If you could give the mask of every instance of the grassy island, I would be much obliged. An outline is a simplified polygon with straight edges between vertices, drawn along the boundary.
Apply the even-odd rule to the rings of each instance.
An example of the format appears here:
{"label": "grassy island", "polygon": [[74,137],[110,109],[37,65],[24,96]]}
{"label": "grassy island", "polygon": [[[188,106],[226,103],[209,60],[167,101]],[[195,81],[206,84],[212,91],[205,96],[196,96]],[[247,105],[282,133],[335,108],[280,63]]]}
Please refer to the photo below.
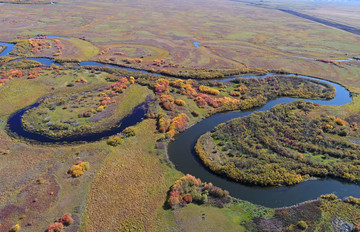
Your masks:
{"label": "grassy island", "polygon": [[340,118],[316,113],[320,106],[311,102],[297,101],[292,103],[279,105],[266,112],[256,112],[247,117],[234,119],[225,124],[221,124],[212,131],[200,137],[196,145],[196,151],[203,163],[214,172],[240,182],[244,183],[264,186],[283,185],[293,185],[311,177],[324,177],[328,176],[343,179],[350,182],[356,182],[360,180],[360,171],[359,164],[360,152],[359,135],[357,123],[350,123]]}

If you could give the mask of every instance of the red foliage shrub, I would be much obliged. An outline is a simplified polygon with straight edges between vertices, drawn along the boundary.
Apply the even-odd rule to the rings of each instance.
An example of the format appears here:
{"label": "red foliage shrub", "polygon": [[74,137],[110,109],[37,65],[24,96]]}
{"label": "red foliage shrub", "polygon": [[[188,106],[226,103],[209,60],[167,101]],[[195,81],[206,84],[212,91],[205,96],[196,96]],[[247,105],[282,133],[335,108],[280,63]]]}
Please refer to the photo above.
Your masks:
{"label": "red foliage shrub", "polygon": [[71,214],[69,213],[65,214],[64,214],[61,219],[60,221],[63,225],[68,226],[72,224],[73,224],[74,221]]}
{"label": "red foliage shrub", "polygon": [[29,70],[28,75],[28,79],[34,79],[41,75],[41,73],[42,73],[40,68],[33,68]]}
{"label": "red foliage shrub", "polygon": [[174,100],[174,98],[169,94],[160,94],[160,103],[165,110],[172,111],[175,109]]}
{"label": "red foliage shrub", "polygon": [[166,79],[161,78],[157,80],[155,86],[155,90],[158,95],[162,95],[160,94],[165,93],[169,91],[169,88],[170,82]]}
{"label": "red foliage shrub", "polygon": [[356,226],[355,230],[356,232],[360,232],[360,221]]}
{"label": "red foliage shrub", "polygon": [[199,115],[200,114],[196,111],[192,111],[191,113],[194,117],[198,117]]}
{"label": "red foliage shrub", "polygon": [[163,101],[162,105],[165,110],[169,111],[173,111],[175,109],[175,105],[172,103],[168,101],[164,102]]}
{"label": "red foliage shrub", "polygon": [[192,196],[191,195],[187,195],[183,197],[183,200],[187,202],[187,203],[191,203],[192,201]]}
{"label": "red foliage shrub", "polygon": [[195,100],[196,103],[199,108],[205,108],[207,105],[207,103],[202,97],[198,96]]}
{"label": "red foliage shrub", "polygon": [[122,77],[121,79],[120,77],[120,80],[110,86],[111,89],[116,92],[120,92],[121,93],[123,89],[126,89],[130,84],[134,82],[134,80],[131,80],[131,83],[126,77]]}
{"label": "red foliage shrub", "polygon": [[238,92],[234,91],[236,92],[230,91],[229,95],[230,94],[232,96],[240,96],[241,95],[240,92]]}
{"label": "red foliage shrub", "polygon": [[63,224],[58,222],[54,222],[56,223],[51,224],[48,229],[48,232],[61,232],[63,228]]}

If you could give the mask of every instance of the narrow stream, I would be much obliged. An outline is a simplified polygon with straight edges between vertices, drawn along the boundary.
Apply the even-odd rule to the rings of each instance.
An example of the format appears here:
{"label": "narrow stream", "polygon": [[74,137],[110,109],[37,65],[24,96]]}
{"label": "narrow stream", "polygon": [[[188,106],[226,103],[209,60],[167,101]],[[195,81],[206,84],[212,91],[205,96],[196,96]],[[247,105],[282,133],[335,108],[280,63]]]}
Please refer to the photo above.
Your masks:
{"label": "narrow stream", "polygon": [[[203,134],[213,129],[216,125],[226,122],[231,119],[245,116],[257,111],[265,111],[278,104],[292,102],[296,98],[290,98],[282,97],[268,102],[265,106],[245,112],[232,112],[216,114],[196,124],[184,132],[178,135],[173,142],[169,144],[168,151],[170,159],[174,164],[176,169],[184,173],[188,173],[195,176],[203,181],[212,182],[213,184],[229,191],[232,196],[241,199],[269,207],[282,207],[292,205],[306,201],[315,199],[323,194],[334,193],[340,197],[351,196],[360,197],[360,185],[345,183],[332,179],[326,179],[306,181],[291,187],[277,187],[269,188],[248,186],[233,182],[219,176],[211,172],[203,166],[194,153],[194,146],[198,138]],[[36,133],[26,131],[22,126],[21,119],[22,115],[28,110],[34,107],[38,107],[39,102],[20,110],[11,116],[8,121],[9,130],[25,138],[46,143],[83,141],[90,142],[118,133],[128,126],[133,125],[142,120],[146,112],[147,107],[147,103],[143,103],[137,106],[132,113],[119,122],[118,126],[104,132],[64,138],[58,140]],[[328,101],[320,100],[307,100],[318,104],[327,105],[341,105],[346,104],[352,101],[349,91],[341,85],[327,81],[305,76],[290,74],[287,76],[297,76],[308,79],[318,80],[333,85],[336,90],[336,95],[334,99]],[[149,73],[148,71],[126,68],[115,65],[106,64],[90,61],[85,61],[80,63],[81,67],[89,65],[103,67],[109,67],[137,72]],[[44,65],[49,66],[53,64],[58,65],[53,59],[45,58],[27,58],[30,60],[38,61]],[[0,43],[0,45],[4,45],[8,47],[0,53],[0,56],[8,55],[14,47],[14,44],[8,43]],[[218,81],[229,81],[236,78],[248,78],[253,77],[262,78],[273,74],[268,74],[265,76],[237,76],[220,80]],[[67,37],[47,36],[50,38],[69,38]]]}
{"label": "narrow stream", "polygon": [[64,137],[58,139],[49,137],[42,134],[25,130],[21,121],[24,114],[27,111],[38,106],[41,103],[36,103],[20,110],[10,116],[7,123],[8,128],[11,133],[14,133],[19,136],[26,139],[42,143],[63,143],[86,142],[91,142],[98,141],[121,132],[127,127],[135,125],[140,122],[144,119],[148,109],[148,105],[150,98],[145,101],[134,108],[132,112],[119,121],[115,126],[110,129],[106,130],[100,132],[88,133],[81,135]]}

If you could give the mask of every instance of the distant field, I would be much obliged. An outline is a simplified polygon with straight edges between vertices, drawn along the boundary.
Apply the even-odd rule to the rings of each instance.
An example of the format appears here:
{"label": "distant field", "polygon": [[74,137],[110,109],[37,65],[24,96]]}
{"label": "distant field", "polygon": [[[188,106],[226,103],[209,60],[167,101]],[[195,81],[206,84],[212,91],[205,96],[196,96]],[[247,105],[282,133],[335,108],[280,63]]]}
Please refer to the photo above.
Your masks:
{"label": "distant field", "polygon": [[17,4],[51,4],[52,2],[53,1],[45,0],[1,0],[0,3]]}
{"label": "distant field", "polygon": [[[91,45],[82,40],[72,39],[68,41],[62,40],[66,51],[60,56],[66,58],[89,59],[121,64],[128,64],[141,68],[160,70],[164,69],[174,72],[189,69],[229,68],[258,67],[273,69],[285,68],[292,72],[307,72],[302,67],[312,67],[310,72],[316,75],[330,75],[329,66],[295,57],[301,56],[325,59],[332,59],[358,56],[360,52],[359,40],[357,36],[272,9],[267,9],[248,5],[242,2],[218,1],[220,0],[204,1],[170,2],[161,0],[140,2],[126,1],[108,1],[100,3],[93,1],[77,2],[62,1],[54,5],[39,5],[29,6],[9,4],[1,5],[3,18],[0,27],[0,40],[7,41],[39,34],[66,36],[77,38],[84,38],[96,46],[91,49],[82,49]],[[154,61],[164,59],[164,63],[160,65],[154,65]],[[25,21],[20,16],[27,13],[28,17]],[[193,45],[195,41],[200,43],[200,48]],[[71,8],[78,11],[67,10]]]}
{"label": "distant field", "polygon": [[305,12],[315,16],[318,16],[323,18],[332,20],[350,25],[352,25],[360,27],[360,5],[358,4],[356,5],[351,5],[345,6],[341,5],[333,6],[329,6],[325,5],[316,9],[310,9],[305,11]]}

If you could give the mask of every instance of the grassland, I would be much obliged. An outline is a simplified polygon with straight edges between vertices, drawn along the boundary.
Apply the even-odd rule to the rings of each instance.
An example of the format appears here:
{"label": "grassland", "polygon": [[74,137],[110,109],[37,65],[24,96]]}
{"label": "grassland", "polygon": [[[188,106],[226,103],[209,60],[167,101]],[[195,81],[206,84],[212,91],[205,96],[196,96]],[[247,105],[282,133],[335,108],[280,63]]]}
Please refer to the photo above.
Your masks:
{"label": "grassland", "polygon": [[[115,229],[121,231],[153,231],[156,224],[161,227],[162,223],[158,217],[165,212],[161,211],[166,195],[167,191],[175,179],[180,174],[172,172],[169,167],[160,163],[154,151],[153,152],[156,141],[159,137],[154,134],[156,127],[154,120],[147,120],[136,126],[136,136],[128,138],[124,146],[113,148],[111,153],[104,162],[101,169],[94,178],[89,196],[87,208],[87,223],[85,227],[85,231],[95,231],[104,230],[109,231]],[[160,215],[155,214],[161,210]]]}
{"label": "grassland", "polygon": [[[49,136],[58,138],[63,136],[80,134],[90,132],[100,132],[116,125],[122,118],[131,113],[136,106],[145,101],[147,97],[153,94],[148,88],[137,85],[132,85],[126,90],[117,89],[120,92],[115,92],[108,83],[109,90],[106,88],[98,88],[89,90],[89,86],[83,87],[78,85],[71,87],[73,91],[69,90],[45,99],[43,103],[35,109],[27,111],[23,117],[22,122],[28,130],[40,132]],[[84,83],[79,84],[84,86]],[[124,85],[125,89],[128,86]]]}
{"label": "grassland", "polygon": [[[7,231],[17,223],[22,227],[21,231],[45,231],[48,226],[65,213],[72,213],[76,222],[65,231],[288,231],[299,231],[298,223],[302,220],[309,226],[308,231],[332,231],[345,222],[353,227],[359,223],[359,206],[338,200],[331,201],[323,199],[296,207],[281,209],[269,209],[246,202],[234,202],[220,208],[207,204],[203,205],[189,204],[174,210],[166,208],[167,191],[182,174],[172,168],[166,156],[164,134],[159,132],[159,118],[147,119],[135,126],[136,135],[125,139],[122,145],[115,147],[110,146],[104,141],[79,145],[49,146],[32,144],[8,136],[4,129],[10,115],[46,96],[71,94],[103,87],[109,84],[106,80],[114,74],[90,70],[44,70],[34,79],[27,79],[27,67],[22,78],[13,78],[0,88],[0,151],[4,150],[0,155],[0,231]],[[60,0],[54,5],[37,4],[29,5],[0,3],[0,41],[25,41],[23,51],[13,55],[12,60],[19,56],[38,57],[42,56],[66,60],[92,60],[178,74],[194,75],[202,71],[212,73],[216,70],[237,70],[249,68],[257,68],[263,70],[284,70],[288,72],[314,76],[341,83],[355,95],[360,93],[360,63],[355,61],[335,63],[325,63],[297,56],[321,59],[337,59],[360,56],[360,37],[287,14],[274,9],[274,5],[265,8],[240,2],[215,0],[175,1],[154,0],[134,1],[127,0],[115,1],[76,1]],[[301,12],[353,26],[358,26],[358,6],[325,6],[318,4],[309,6],[306,2],[292,2],[290,6]],[[178,93],[184,89],[171,87],[170,95],[185,102],[186,106],[176,105],[173,112],[159,106],[154,109],[157,113],[166,114],[170,121],[183,112],[189,117],[189,125],[197,122],[210,113],[212,107],[201,108],[192,97]],[[320,115],[332,115],[350,122],[360,122],[360,97],[355,97],[353,102],[344,106],[330,106],[322,107],[306,116],[313,119]],[[117,117],[122,117],[148,93],[155,88],[153,83],[144,83],[147,87],[133,86],[123,92],[128,96],[126,105],[123,100]],[[31,37],[39,34],[65,36],[71,39],[59,39],[64,49],[55,49],[55,39],[49,39],[51,46],[36,51],[25,42]],[[90,163],[90,169],[80,178],[72,178],[66,172],[79,160]],[[236,91],[232,86],[219,87],[211,83],[195,83],[194,87],[197,91],[200,84],[219,90],[222,97],[230,97],[230,91]],[[1,71],[16,66],[17,61],[1,60]],[[316,161],[323,162],[329,161],[318,155],[313,157]],[[284,5],[284,1],[278,0],[275,6]],[[88,83],[78,83],[76,79],[84,79]],[[192,42],[200,42],[200,47],[195,47]],[[32,68],[37,64],[25,64]],[[192,115],[195,110],[199,116]]]}
{"label": "grassland", "polygon": [[[101,160],[108,154],[107,145],[96,144],[92,144],[81,146],[47,147],[41,146],[35,146],[11,139],[10,139],[2,128],[0,135],[1,139],[1,149],[10,150],[7,155],[1,154],[1,193],[0,200],[3,213],[1,217],[2,222],[0,228],[1,231],[8,231],[15,221],[23,227],[28,224],[27,231],[42,231],[64,212],[72,212],[77,221],[74,225],[73,230],[77,230],[79,226],[79,222],[80,215],[86,203],[86,196],[92,176],[101,164]],[[1,120],[6,122],[10,114],[23,107],[34,102],[40,97],[51,92],[50,78],[40,78],[35,80],[19,79],[13,80],[1,89],[1,104],[2,110]],[[79,159],[89,161],[91,165],[90,171],[85,174],[81,182],[66,175],[67,170]],[[6,177],[9,173],[12,173],[12,179]]]}
{"label": "grassland", "polygon": [[52,2],[53,1],[41,0],[2,0],[4,1],[0,1],[0,3],[11,4],[51,4]]}

